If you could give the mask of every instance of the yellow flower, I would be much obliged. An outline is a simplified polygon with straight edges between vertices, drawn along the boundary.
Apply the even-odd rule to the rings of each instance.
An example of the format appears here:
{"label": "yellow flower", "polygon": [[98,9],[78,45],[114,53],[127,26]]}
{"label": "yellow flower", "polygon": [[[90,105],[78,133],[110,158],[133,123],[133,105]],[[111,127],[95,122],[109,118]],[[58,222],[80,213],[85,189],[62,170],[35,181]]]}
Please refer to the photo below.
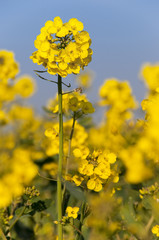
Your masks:
{"label": "yellow flower", "polygon": [[45,130],[45,136],[49,138],[54,139],[58,136],[58,132],[53,128],[49,128]]}
{"label": "yellow flower", "polygon": [[68,28],[67,28],[64,24],[61,28],[56,34],[57,37],[65,37],[69,32]]}
{"label": "yellow flower", "polygon": [[153,91],[158,92],[159,90],[159,66],[158,64],[152,65],[148,63],[149,64],[146,64],[142,67],[141,72],[141,76],[146,83],[150,91],[153,92]]}
{"label": "yellow flower", "polygon": [[68,28],[69,26],[70,31],[72,31],[75,36],[78,31],[82,31],[84,26],[83,27],[83,23],[79,21],[75,18],[71,18],[68,23]]}
{"label": "yellow flower", "polygon": [[90,37],[88,32],[86,31],[81,31],[83,32],[78,32],[75,37],[75,39],[78,44],[82,44],[90,41]]}
{"label": "yellow flower", "polygon": [[29,120],[33,118],[33,109],[28,107],[25,107],[17,105],[13,105],[13,106],[10,110],[9,115],[12,121],[13,120],[17,120],[15,119],[24,120]]}
{"label": "yellow flower", "polygon": [[95,110],[90,102],[81,102],[81,105],[82,111],[84,114],[93,113]]}
{"label": "yellow flower", "polygon": [[66,212],[69,218],[70,217],[71,217],[75,219],[77,218],[79,209],[78,207],[73,207],[73,208],[69,206],[68,206],[66,210]]}
{"label": "yellow flower", "polygon": [[72,179],[76,185],[76,186],[80,186],[80,185],[84,179],[85,178],[75,175],[72,177]]}
{"label": "yellow flower", "polygon": [[108,153],[107,156],[108,162],[112,164],[116,162],[116,155],[113,153]]}
{"label": "yellow flower", "polygon": [[0,50],[0,81],[4,81],[5,82],[10,79],[14,79],[17,74],[19,71],[18,65],[15,61],[14,58],[14,54],[15,53],[4,50]]}
{"label": "yellow flower", "polygon": [[159,236],[159,225],[155,225],[152,229],[152,233],[155,234],[158,238]]}
{"label": "yellow flower", "polygon": [[58,30],[59,29],[62,27],[63,23],[60,17],[58,16],[54,18],[54,23]]}
{"label": "yellow flower", "polygon": [[92,164],[88,164],[88,162],[89,161],[85,160],[83,161],[82,161],[81,165],[80,163],[79,171],[81,174],[89,176],[93,175],[94,169],[93,171],[94,167]]}
{"label": "yellow flower", "polygon": [[77,98],[75,97],[73,97],[69,99],[69,109],[75,112],[76,111],[80,108],[79,107],[78,103],[79,103]]}
{"label": "yellow flower", "polygon": [[151,102],[149,99],[145,99],[141,102],[141,106],[143,111],[147,110]]}
{"label": "yellow flower", "polygon": [[82,74],[78,75],[77,80],[78,84],[80,87],[89,88],[91,85],[94,75],[95,74],[91,71],[86,71],[88,72],[80,73]]}
{"label": "yellow flower", "polygon": [[31,96],[34,92],[35,88],[35,84],[32,79],[28,76],[24,76],[22,77],[16,82],[15,87],[14,85],[15,91],[16,93],[21,95],[23,97],[27,97]]}
{"label": "yellow flower", "polygon": [[106,150],[107,151],[105,151],[101,154],[99,155],[97,160],[100,164],[102,162],[103,163],[108,162],[112,164],[115,163],[116,159],[116,155],[114,153],[110,153],[110,152]]}
{"label": "yellow flower", "polygon": [[107,162],[103,163],[98,164],[98,166],[94,169],[94,173],[98,175],[99,177],[103,179],[107,179],[110,175],[111,173],[110,166],[111,165]]}
{"label": "yellow flower", "polygon": [[50,163],[45,163],[43,166],[43,170],[48,171],[50,175],[55,176],[57,174],[57,170],[58,168],[57,163],[52,162]]}
{"label": "yellow flower", "polygon": [[101,191],[102,189],[102,183],[100,179],[93,177],[94,178],[90,178],[87,183],[87,188],[91,190],[93,190],[97,192]]}

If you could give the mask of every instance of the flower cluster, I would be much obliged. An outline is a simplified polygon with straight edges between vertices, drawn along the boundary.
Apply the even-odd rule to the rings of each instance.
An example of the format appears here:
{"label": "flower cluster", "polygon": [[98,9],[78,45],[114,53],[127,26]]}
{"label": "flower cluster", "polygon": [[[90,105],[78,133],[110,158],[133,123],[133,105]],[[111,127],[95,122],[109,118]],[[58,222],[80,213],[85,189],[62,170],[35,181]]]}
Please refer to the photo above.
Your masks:
{"label": "flower cluster", "polygon": [[12,220],[13,219],[13,215],[9,215],[6,209],[0,209],[0,223],[1,225],[5,224],[3,225],[8,225],[11,219]]}
{"label": "flower cluster", "polygon": [[41,28],[41,33],[37,37],[34,43],[35,46],[38,50],[33,53],[31,58],[35,64],[42,65],[46,68],[49,73],[53,75],[58,74],[62,77],[66,77],[67,75],[72,73],[77,74],[79,73],[81,68],[84,69],[88,64],[91,60],[92,51],[90,47],[91,43],[91,40],[88,32],[83,30],[83,23],[79,21],[75,18],[70,19],[67,23],[63,23],[60,17],[55,17],[53,22],[50,20],[46,22],[44,27]]}
{"label": "flower cluster", "polygon": [[35,188],[35,186],[31,187],[26,187],[24,190],[24,194],[30,199],[34,197],[38,197],[40,194],[39,190]]}
{"label": "flower cluster", "polygon": [[8,80],[9,79],[14,79],[17,74],[19,71],[18,65],[16,61],[15,63],[14,56],[13,52],[11,52],[4,50],[0,50],[0,81],[4,82]]}
{"label": "flower cluster", "polygon": [[0,202],[0,207],[4,207],[8,205],[12,201],[12,197],[16,197],[22,194],[23,192],[23,185],[28,184],[34,178],[37,173],[37,168],[32,161],[30,156],[30,152],[27,150],[20,148],[18,150],[18,148],[13,151],[12,156],[6,153],[1,153],[1,157],[3,157],[2,164],[8,161],[9,165],[5,166],[6,169],[2,169],[0,173],[4,175],[1,177],[0,186],[0,193],[1,197]]}
{"label": "flower cluster", "polygon": [[[22,139],[25,131],[26,136],[28,133],[26,125],[28,125],[32,118],[32,126],[34,125],[33,116],[33,109],[28,107],[22,106],[18,103],[18,99],[28,98],[32,94],[34,90],[34,84],[32,79],[28,76],[23,76],[18,79],[15,77],[19,70],[18,65],[14,59],[14,53],[2,50],[0,53],[0,85],[1,83],[0,92],[0,132],[1,136],[0,143],[0,163],[1,167],[0,172],[0,193],[1,197],[0,202],[0,208],[8,206],[11,203],[12,199],[17,197],[23,194],[23,189],[24,185],[29,184],[32,179],[34,178],[37,173],[37,169],[36,165],[32,162],[32,154],[29,148],[25,148],[19,143],[19,139]],[[16,100],[16,104],[12,104],[12,100]],[[15,81],[11,81],[12,78]]]}
{"label": "flower cluster", "polygon": [[145,162],[144,155],[139,148],[138,144],[137,144],[133,146],[130,146],[126,149],[122,149],[119,155],[123,162],[126,168],[126,172],[125,177],[127,181],[131,183],[136,184],[152,177],[152,170]]}
{"label": "flower cluster", "polygon": [[[68,94],[64,94],[63,97],[63,114],[64,112],[67,116],[68,115],[73,112],[76,112],[77,115],[81,116],[84,114],[90,114],[94,112],[95,111],[94,107],[93,107],[91,102],[89,102],[87,98],[84,94],[80,94],[79,92],[75,92]],[[58,97],[56,96],[53,100],[51,99],[48,104],[48,109],[54,113],[57,113],[58,111]]]}
{"label": "flower cluster", "polygon": [[[82,154],[82,160],[79,165],[78,172],[82,175],[78,177],[78,175],[73,176],[72,180],[74,181],[76,185],[80,185],[83,181],[84,180],[86,180],[88,189],[98,192],[102,190],[102,185],[107,181],[110,176],[113,176],[113,181],[116,182],[118,181],[118,177],[115,172],[111,169],[111,164],[115,163],[116,161],[116,155],[106,150],[102,152],[98,151],[94,151],[92,154],[87,151],[86,154]],[[80,150],[76,149],[73,152],[74,155],[81,158],[81,155],[79,154]]]}
{"label": "flower cluster", "polygon": [[[34,91],[35,87],[35,85],[32,78],[30,76],[26,75],[22,76],[17,79],[18,78],[15,78],[19,70],[18,65],[15,61],[13,57],[14,56],[12,52],[2,51],[0,51],[0,81],[1,85],[0,92],[0,107],[3,107],[3,104],[6,104],[6,102],[11,101],[18,97],[26,98],[31,96]],[[11,83],[10,79],[13,79],[14,77],[14,82],[12,81]]]}
{"label": "flower cluster", "polygon": [[[4,50],[0,50],[0,85],[1,83],[0,92],[0,124],[4,125],[5,124],[9,121],[11,120],[9,115],[7,114],[6,109],[6,105],[7,105],[12,101],[19,97],[26,98],[30,96],[31,96],[34,91],[34,86],[35,86],[31,77],[27,76],[23,76],[18,79],[15,78],[19,70],[18,65],[14,59],[14,55],[13,52],[6,51]],[[9,80],[14,79],[14,82]]]}
{"label": "flower cluster", "polygon": [[100,127],[94,128],[91,129],[89,138],[91,143],[95,147],[106,148],[114,152],[118,155],[118,150],[120,153],[121,147],[125,142],[122,132],[124,127],[126,123],[132,116],[132,112],[136,107],[136,102],[132,93],[131,87],[127,81],[121,81],[114,79],[106,79],[103,84],[100,88],[99,94],[101,98],[100,105],[106,106],[105,113],[105,118]]}
{"label": "flower cluster", "polygon": [[156,181],[155,184],[148,187],[143,187],[143,188],[139,190],[141,200],[144,196],[149,196],[147,195],[152,196],[153,196],[154,199],[158,199],[159,193],[159,185]]}
{"label": "flower cluster", "polygon": [[[136,106],[136,102],[135,102],[131,92],[131,89],[128,82],[126,81],[121,82],[116,79],[106,79],[104,83],[100,89],[99,93],[101,98],[102,98],[101,104],[104,105],[108,105],[117,111],[123,114],[126,110],[130,109],[134,109]],[[127,113],[127,118],[131,118],[130,117]]]}
{"label": "flower cluster", "polygon": [[[58,136],[59,128],[58,123],[54,123],[54,124],[50,122],[45,124],[46,128],[45,133],[45,138],[43,139],[42,146],[47,156],[53,156],[57,154],[58,154],[59,142],[59,134]],[[72,142],[72,148],[75,149],[80,147],[81,148],[84,154],[84,150],[83,147],[88,135],[85,130],[84,127],[77,123],[75,128],[73,137]],[[72,126],[72,120],[70,120],[65,122],[64,123],[64,155],[66,155],[67,157],[68,151],[68,141],[70,134],[70,133]],[[51,175],[56,175],[56,172],[57,166],[54,162],[53,166],[51,163],[45,163],[43,169],[51,173]]]}

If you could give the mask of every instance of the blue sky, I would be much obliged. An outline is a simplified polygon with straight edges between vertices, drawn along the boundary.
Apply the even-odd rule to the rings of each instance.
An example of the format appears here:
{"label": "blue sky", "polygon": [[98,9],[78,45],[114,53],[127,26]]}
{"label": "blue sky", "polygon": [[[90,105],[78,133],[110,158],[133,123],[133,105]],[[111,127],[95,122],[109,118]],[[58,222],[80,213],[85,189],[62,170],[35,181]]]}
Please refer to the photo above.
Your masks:
{"label": "blue sky", "polygon": [[[47,99],[53,96],[57,90],[55,85],[43,81],[34,75],[33,69],[42,69],[42,67],[38,67],[28,58],[34,50],[34,41],[39,33],[41,28],[47,20],[52,20],[56,16],[60,16],[65,23],[71,18],[75,17],[84,23],[85,30],[88,31],[92,39],[93,59],[88,68],[94,71],[96,75],[91,91],[88,94],[90,101],[95,102],[98,98],[98,87],[101,86],[105,79],[114,77],[120,80],[128,80],[132,87],[137,100],[141,101],[144,97],[145,93],[145,87],[142,81],[138,77],[140,69],[143,63],[148,62],[154,63],[159,62],[159,0],[79,0],[81,1],[71,0],[26,0],[28,1],[20,0],[0,0],[0,49],[4,49],[14,51],[16,59],[20,64],[20,74],[28,74],[35,78],[38,86],[35,96],[31,98],[30,102],[39,110],[47,101]],[[66,78],[66,82],[74,82],[75,76],[71,76]],[[55,79],[56,77],[50,77]]]}

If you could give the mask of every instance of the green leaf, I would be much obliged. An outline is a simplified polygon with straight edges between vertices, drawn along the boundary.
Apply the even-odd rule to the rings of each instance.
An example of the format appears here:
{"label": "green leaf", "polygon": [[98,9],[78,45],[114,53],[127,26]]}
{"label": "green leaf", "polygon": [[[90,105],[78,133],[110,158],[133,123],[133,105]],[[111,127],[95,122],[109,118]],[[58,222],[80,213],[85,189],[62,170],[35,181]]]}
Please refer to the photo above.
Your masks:
{"label": "green leaf", "polygon": [[[22,212],[24,208],[24,206],[21,207],[20,206],[17,210],[16,208],[15,215],[18,216],[22,213]],[[25,215],[31,212],[33,210],[29,207],[28,207],[24,210],[23,215]]]}
{"label": "green leaf", "polygon": [[66,184],[66,188],[70,193],[70,194],[74,196],[77,200],[86,201],[86,198],[84,192],[80,189],[82,188],[78,187],[67,181]]}
{"label": "green leaf", "polygon": [[31,207],[33,211],[33,213],[38,212],[44,211],[45,210],[50,207],[52,200],[53,199],[47,199],[44,201],[40,200],[36,202],[33,202],[31,206]]}
{"label": "green leaf", "polygon": [[142,203],[145,208],[145,209],[150,210],[152,209],[152,198],[153,197],[147,196],[143,198]]}

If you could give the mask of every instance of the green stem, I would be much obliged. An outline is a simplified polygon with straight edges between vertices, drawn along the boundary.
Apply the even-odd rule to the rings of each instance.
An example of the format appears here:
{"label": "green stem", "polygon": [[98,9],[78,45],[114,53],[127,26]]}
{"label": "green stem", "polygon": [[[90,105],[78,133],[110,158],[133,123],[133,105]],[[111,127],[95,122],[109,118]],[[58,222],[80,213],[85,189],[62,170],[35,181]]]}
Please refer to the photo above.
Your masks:
{"label": "green stem", "polygon": [[26,209],[26,206],[24,206],[22,210],[15,220],[11,225],[9,228],[9,230],[11,230],[17,222],[21,216],[22,216]]}
{"label": "green stem", "polygon": [[2,240],[7,240],[7,239],[2,230],[1,228],[0,230],[0,237],[2,237]]}
{"label": "green stem", "polygon": [[69,222],[70,226],[71,226],[82,236],[83,236],[81,231],[74,225],[70,223]]}
{"label": "green stem", "polygon": [[154,216],[152,215],[147,224],[145,227],[144,236],[145,238],[148,237],[147,235],[149,231],[154,220]]}
{"label": "green stem", "polygon": [[79,227],[79,231],[76,236],[75,240],[83,240],[84,239],[82,235],[78,233],[81,232],[82,234],[82,228],[84,220],[85,208],[86,205],[84,201],[82,204],[81,210],[80,223]]}
{"label": "green stem", "polygon": [[59,159],[58,166],[57,183],[57,199],[58,217],[58,240],[62,240],[63,238],[63,233],[61,221],[62,219],[62,169],[63,151],[63,121],[62,104],[62,79],[60,75],[58,75],[58,95],[59,113]]}

